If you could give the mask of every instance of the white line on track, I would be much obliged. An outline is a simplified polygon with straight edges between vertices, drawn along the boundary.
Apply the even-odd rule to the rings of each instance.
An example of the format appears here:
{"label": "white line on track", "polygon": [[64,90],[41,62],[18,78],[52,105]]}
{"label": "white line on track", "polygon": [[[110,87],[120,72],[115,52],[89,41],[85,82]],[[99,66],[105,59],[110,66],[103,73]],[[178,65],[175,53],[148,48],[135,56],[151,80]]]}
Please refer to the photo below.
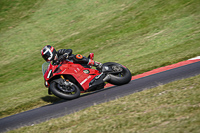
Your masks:
{"label": "white line on track", "polygon": [[188,60],[193,60],[200,59],[200,56],[195,57]]}

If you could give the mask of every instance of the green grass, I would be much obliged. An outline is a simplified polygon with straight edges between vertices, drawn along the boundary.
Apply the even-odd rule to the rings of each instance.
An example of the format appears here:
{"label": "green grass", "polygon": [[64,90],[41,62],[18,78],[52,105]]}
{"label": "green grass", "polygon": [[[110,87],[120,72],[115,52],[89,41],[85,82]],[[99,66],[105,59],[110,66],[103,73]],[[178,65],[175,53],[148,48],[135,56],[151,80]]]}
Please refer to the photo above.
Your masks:
{"label": "green grass", "polygon": [[109,0],[100,1],[88,0],[75,0],[71,1],[59,0],[58,1],[50,0],[46,1],[36,0],[29,1],[25,0],[12,0],[14,1],[1,0],[0,3],[0,62],[1,66],[0,79],[0,118],[37,107],[45,105],[60,100],[52,96],[48,96],[47,91],[43,84],[43,79],[41,69],[43,61],[40,55],[40,51],[42,47],[48,44],[53,45],[56,49],[67,48],[74,49],[74,53],[79,53],[86,56],[91,52],[95,53],[95,60],[103,63],[110,61],[121,63],[129,68],[133,75],[139,74],[152,69],[182,61],[200,54],[200,7],[199,9],[200,1],[196,0],[178,0],[174,1],[168,0],[165,1],[161,0],[117,0],[113,1]]}
{"label": "green grass", "polygon": [[10,131],[15,133],[28,132],[48,132],[52,133],[56,132],[63,133],[69,132],[74,133],[111,133],[131,133],[135,132],[150,133],[181,133],[190,133],[188,132],[196,133],[200,133],[200,105],[199,101],[200,95],[200,76],[190,78],[173,82],[165,85],[161,85],[155,88],[137,93],[105,103],[98,105],[93,106],[78,112],[59,118],[50,120],[46,122],[39,124],[21,128],[16,130]]}

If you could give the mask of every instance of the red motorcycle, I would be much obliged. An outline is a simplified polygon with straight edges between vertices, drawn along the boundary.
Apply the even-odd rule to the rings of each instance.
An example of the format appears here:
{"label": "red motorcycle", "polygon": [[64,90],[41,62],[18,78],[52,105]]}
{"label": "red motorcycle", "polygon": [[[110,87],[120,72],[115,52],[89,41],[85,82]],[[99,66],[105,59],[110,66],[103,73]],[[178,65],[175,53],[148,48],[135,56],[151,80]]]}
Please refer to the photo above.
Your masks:
{"label": "red motorcycle", "polygon": [[116,85],[121,85],[129,83],[131,80],[131,74],[129,70],[129,69],[122,65],[117,63],[111,62],[104,63],[101,70],[92,69],[90,66],[73,63],[73,61],[68,59],[65,60],[61,61],[59,65],[52,65],[52,62],[45,62],[42,66],[43,75],[45,80],[45,86],[50,89],[49,90],[49,94],[53,93],[56,96],[60,98],[69,100],[72,99],[76,98],[80,96],[80,93],[83,93],[98,90],[104,88],[106,82]]}

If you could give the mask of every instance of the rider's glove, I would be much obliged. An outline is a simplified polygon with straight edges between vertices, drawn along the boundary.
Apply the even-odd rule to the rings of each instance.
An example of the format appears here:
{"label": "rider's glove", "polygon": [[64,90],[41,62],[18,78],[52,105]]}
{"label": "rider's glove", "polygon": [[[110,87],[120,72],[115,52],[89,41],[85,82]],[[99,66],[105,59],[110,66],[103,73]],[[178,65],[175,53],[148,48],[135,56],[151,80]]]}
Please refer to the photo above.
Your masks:
{"label": "rider's glove", "polygon": [[65,58],[62,54],[58,59],[59,62],[63,61]]}
{"label": "rider's glove", "polygon": [[61,61],[68,58],[68,53],[66,53],[62,55],[58,58],[58,61]]}
{"label": "rider's glove", "polygon": [[67,53],[63,54],[63,57],[67,59],[69,55],[70,54]]}

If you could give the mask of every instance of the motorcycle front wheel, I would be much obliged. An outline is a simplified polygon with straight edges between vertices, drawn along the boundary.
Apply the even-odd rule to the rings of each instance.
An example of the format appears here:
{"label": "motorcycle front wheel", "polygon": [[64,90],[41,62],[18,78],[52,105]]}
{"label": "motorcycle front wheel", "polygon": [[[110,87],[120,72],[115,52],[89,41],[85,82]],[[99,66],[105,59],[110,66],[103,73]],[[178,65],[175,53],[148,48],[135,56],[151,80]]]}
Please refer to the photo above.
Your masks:
{"label": "motorcycle front wheel", "polygon": [[50,88],[49,88],[52,93],[56,96],[62,99],[69,100],[77,98],[80,96],[80,91],[78,87],[76,86],[78,85],[73,84],[69,86],[62,85],[54,81],[53,80],[50,84]]}

